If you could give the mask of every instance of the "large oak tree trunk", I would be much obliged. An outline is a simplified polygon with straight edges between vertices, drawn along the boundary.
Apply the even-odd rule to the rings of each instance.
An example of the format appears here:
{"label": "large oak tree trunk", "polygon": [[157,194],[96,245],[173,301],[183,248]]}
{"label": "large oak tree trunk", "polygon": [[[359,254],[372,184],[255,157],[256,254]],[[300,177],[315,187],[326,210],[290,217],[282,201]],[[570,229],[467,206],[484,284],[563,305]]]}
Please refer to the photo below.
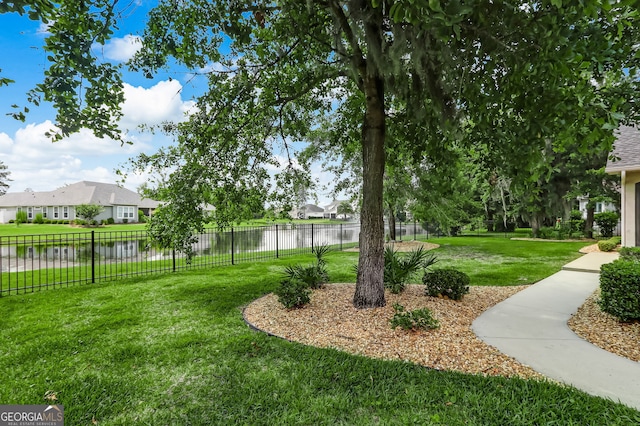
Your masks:
{"label": "large oak tree trunk", "polygon": [[378,76],[369,76],[363,81],[366,100],[366,108],[362,131],[363,177],[363,197],[361,217],[361,229],[359,241],[360,252],[356,288],[353,301],[355,308],[368,308],[381,307],[386,305],[383,280],[384,262],[383,177],[385,162],[384,144],[385,140],[385,126],[384,87],[382,79]]}
{"label": "large oak tree trunk", "polygon": [[588,202],[586,212],[587,212],[586,217],[584,224],[584,233],[585,237],[589,238],[593,238],[593,228],[595,213],[595,205]]}

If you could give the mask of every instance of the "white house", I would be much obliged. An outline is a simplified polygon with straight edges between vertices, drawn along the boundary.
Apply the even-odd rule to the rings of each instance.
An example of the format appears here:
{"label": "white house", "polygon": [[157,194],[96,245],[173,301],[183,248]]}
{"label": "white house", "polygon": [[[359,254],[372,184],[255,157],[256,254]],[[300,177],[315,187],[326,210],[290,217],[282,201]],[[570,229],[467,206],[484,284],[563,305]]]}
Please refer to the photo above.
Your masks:
{"label": "white house", "polygon": [[[333,202],[328,205],[324,207],[324,211],[323,216],[325,218],[333,219],[337,219],[338,217],[338,207],[343,203],[348,203],[348,201],[346,200],[334,200]],[[346,216],[342,218],[347,219],[349,215],[344,215],[342,216]]]}
{"label": "white house", "polygon": [[324,213],[324,209],[316,205],[312,204],[305,204],[305,205],[291,211],[290,215],[292,218],[299,219],[322,218]]}
{"label": "white house", "polygon": [[[612,212],[618,211],[616,207],[613,203],[605,202],[596,202],[595,209],[595,214],[606,212]],[[582,214],[582,218],[586,220],[587,214],[587,205],[589,201],[589,196],[582,196],[577,198],[579,205],[579,210]]]}
{"label": "white house", "polygon": [[612,153],[605,169],[608,174],[621,174],[621,233],[623,246],[640,246],[640,128],[633,126],[621,126],[616,132],[616,139]]}
{"label": "white house", "polygon": [[110,184],[95,182],[83,181],[50,191],[44,192],[32,192],[34,191],[7,193],[0,197],[0,223],[7,223],[11,220],[15,220],[17,211],[26,211],[28,220],[34,220],[39,213],[43,218],[53,220],[72,220],[76,218],[75,207],[82,204],[90,204],[102,206],[104,210],[95,219],[99,221],[111,218],[117,223],[138,221],[138,210],[142,210],[147,215],[160,205],[157,201],[143,198],[135,192],[114,184]]}

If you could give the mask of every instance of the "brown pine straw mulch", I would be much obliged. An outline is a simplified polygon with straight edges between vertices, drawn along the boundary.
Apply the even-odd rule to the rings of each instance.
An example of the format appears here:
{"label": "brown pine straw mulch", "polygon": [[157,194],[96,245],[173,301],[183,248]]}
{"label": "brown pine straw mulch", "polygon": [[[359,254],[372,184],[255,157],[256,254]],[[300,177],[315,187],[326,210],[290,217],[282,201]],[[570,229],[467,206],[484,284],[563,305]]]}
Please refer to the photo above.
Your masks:
{"label": "brown pine straw mulch", "polygon": [[[317,347],[331,347],[351,353],[375,358],[404,360],[436,369],[456,371],[474,374],[543,379],[542,375],[481,341],[471,330],[471,323],[485,310],[525,288],[527,286],[497,287],[471,287],[470,292],[460,301],[424,296],[424,285],[409,285],[401,295],[386,294],[387,306],[374,309],[354,309],[352,302],[355,286],[351,284],[332,284],[313,291],[310,304],[301,309],[287,310],[278,301],[274,294],[266,295],[247,306],[244,311],[245,320],[256,328],[282,338]],[[640,323],[623,324],[600,310],[597,304],[598,292],[595,292],[569,321],[570,328],[581,337],[606,350],[640,363]],[[393,306],[397,302],[409,310],[428,307],[441,324],[438,329],[427,331],[405,331],[399,328],[392,329],[389,322],[394,313]],[[399,250],[414,250],[420,243],[407,242],[394,245]],[[582,252],[598,251],[596,245],[587,247]]]}
{"label": "brown pine straw mulch", "polygon": [[[471,322],[485,310],[526,287],[471,287],[470,292],[459,302],[451,300],[425,296],[423,285],[409,285],[402,294],[396,295],[386,292],[386,307],[373,309],[355,309],[351,301],[356,287],[352,284],[330,284],[313,292],[310,304],[300,309],[288,310],[281,305],[274,294],[267,295],[250,304],[244,311],[245,320],[258,329],[289,340],[317,347],[331,347],[351,353],[376,358],[405,360],[436,369],[488,375],[517,376],[526,378],[543,377],[530,368],[521,364],[481,341],[471,330]],[[394,316],[394,303],[402,304],[408,311],[428,307],[441,324],[438,329],[426,331],[405,331],[400,328],[392,329],[389,321]]]}

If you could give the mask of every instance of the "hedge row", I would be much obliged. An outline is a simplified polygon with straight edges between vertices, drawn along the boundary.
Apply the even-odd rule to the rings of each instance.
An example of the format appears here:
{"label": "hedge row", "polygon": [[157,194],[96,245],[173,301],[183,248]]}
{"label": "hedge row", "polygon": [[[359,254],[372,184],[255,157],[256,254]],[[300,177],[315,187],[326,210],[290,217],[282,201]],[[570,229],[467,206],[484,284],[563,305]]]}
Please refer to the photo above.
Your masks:
{"label": "hedge row", "polygon": [[[640,261],[634,260],[629,260],[628,255],[623,257],[611,263],[602,265],[600,277],[601,298],[599,304],[602,310],[616,317],[621,321],[627,322],[629,321],[640,320]],[[638,251],[634,250],[634,256],[638,256]]]}

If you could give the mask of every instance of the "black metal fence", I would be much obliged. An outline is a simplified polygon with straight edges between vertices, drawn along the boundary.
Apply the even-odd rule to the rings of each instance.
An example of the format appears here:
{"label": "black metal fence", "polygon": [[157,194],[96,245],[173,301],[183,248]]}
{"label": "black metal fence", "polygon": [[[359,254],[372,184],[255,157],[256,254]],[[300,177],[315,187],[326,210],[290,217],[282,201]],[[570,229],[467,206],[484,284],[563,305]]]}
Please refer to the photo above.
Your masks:
{"label": "black metal fence", "polygon": [[[111,281],[126,277],[171,272],[186,269],[230,265],[242,262],[271,259],[290,255],[311,253],[314,246],[326,244],[338,250],[357,246],[361,225],[353,223],[337,223],[333,224],[282,224],[267,226],[252,226],[232,227],[218,231],[212,230],[199,235],[197,242],[193,246],[195,256],[189,261],[181,254],[154,246],[145,231],[95,231],[64,234],[9,236],[0,236],[0,296],[75,285]],[[397,223],[396,228],[396,240],[430,237],[429,230],[417,223]]]}

